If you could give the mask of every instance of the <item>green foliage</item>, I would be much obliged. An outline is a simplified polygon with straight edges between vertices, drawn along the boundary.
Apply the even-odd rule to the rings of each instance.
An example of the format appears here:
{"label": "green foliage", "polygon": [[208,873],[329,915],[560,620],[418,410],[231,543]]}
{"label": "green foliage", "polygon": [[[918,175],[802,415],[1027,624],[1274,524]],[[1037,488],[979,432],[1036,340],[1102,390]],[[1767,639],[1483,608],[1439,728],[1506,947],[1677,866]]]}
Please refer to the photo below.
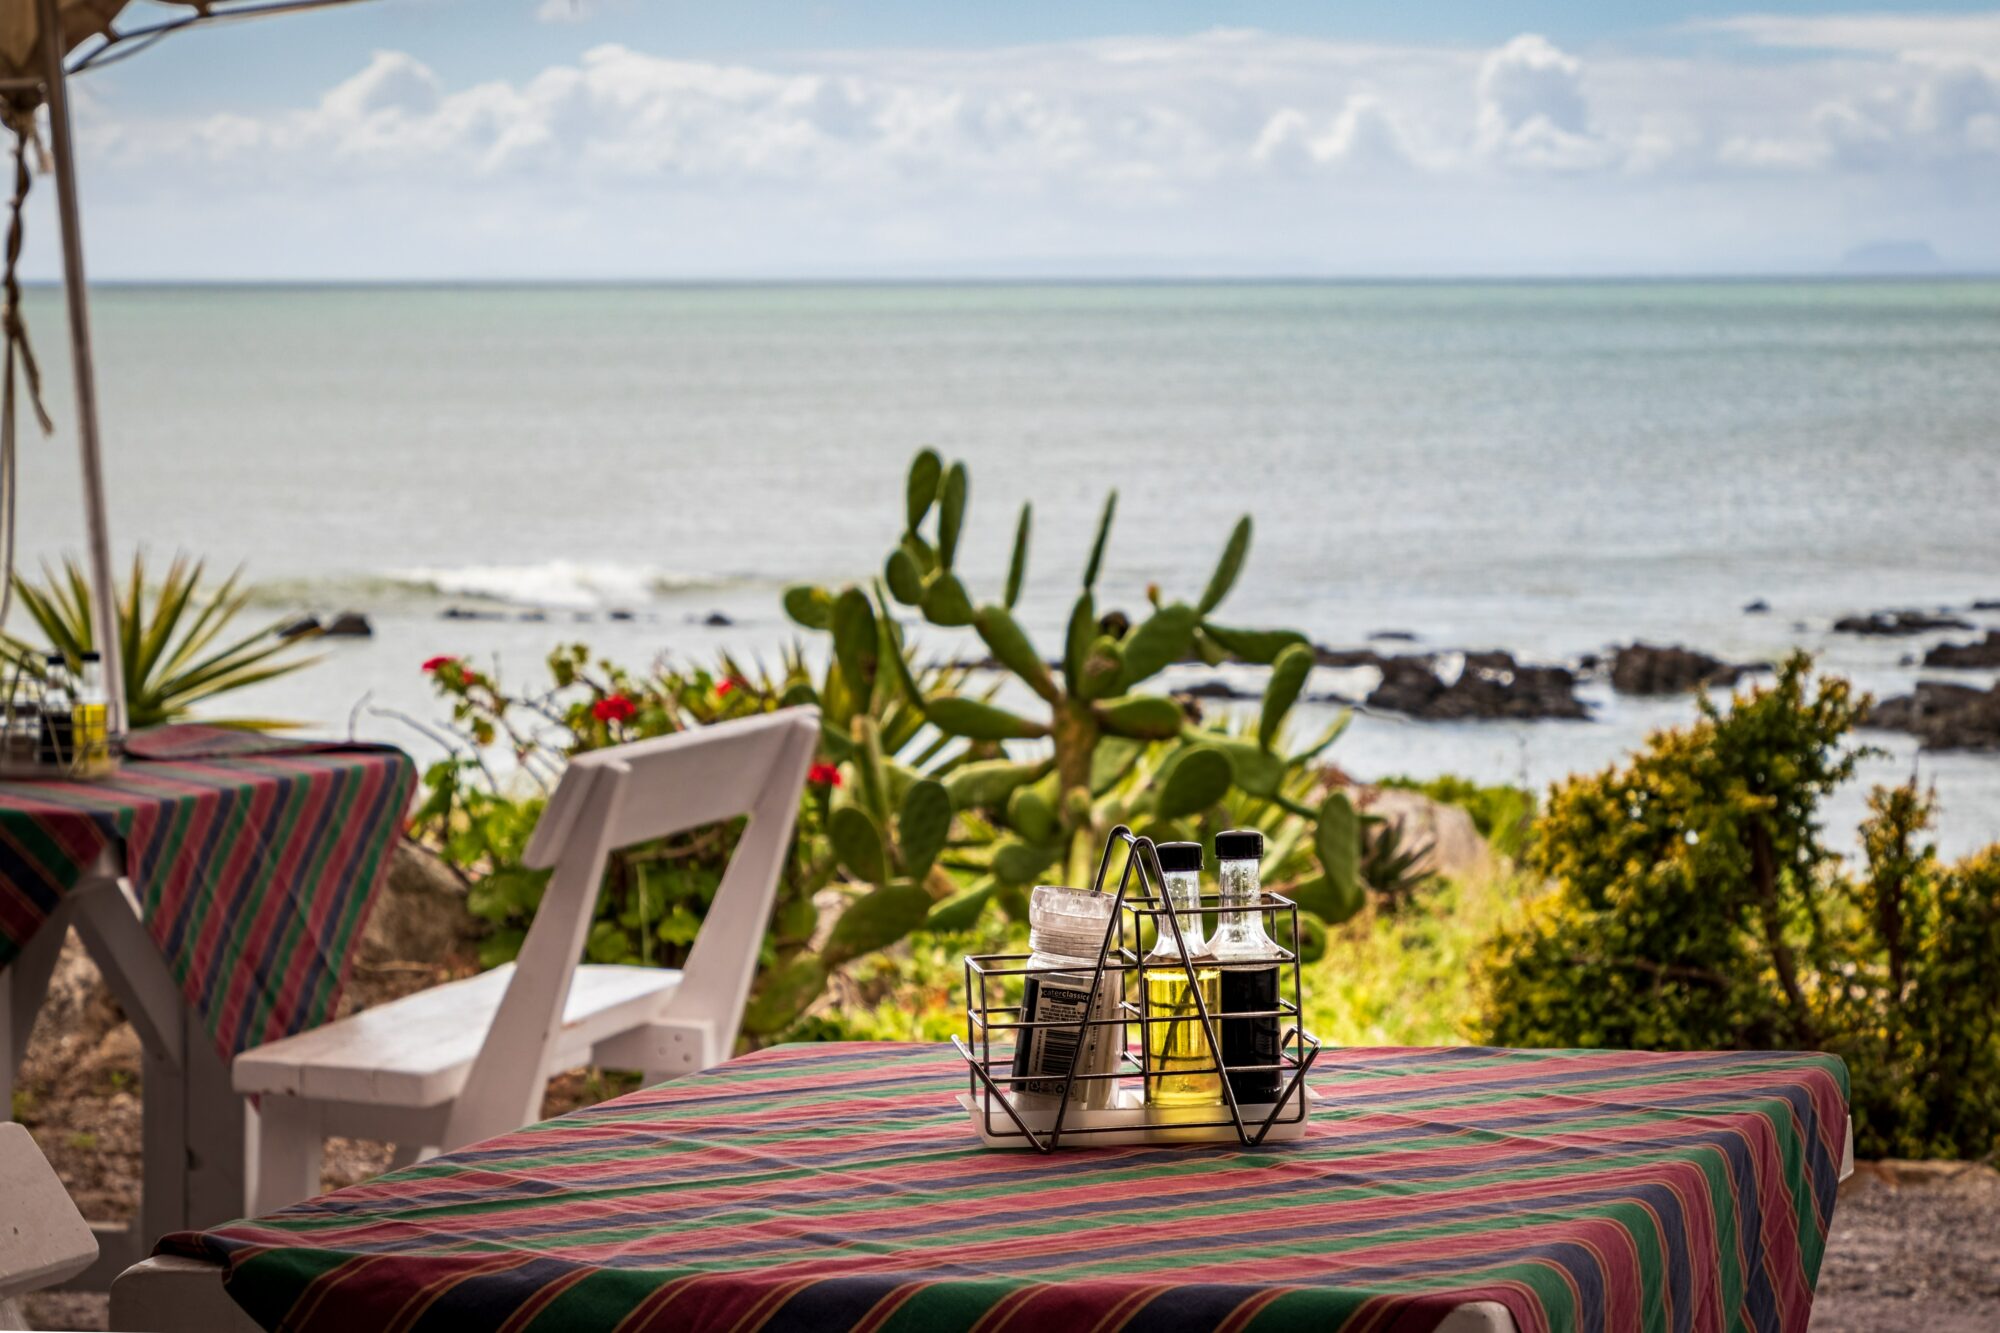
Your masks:
{"label": "green foliage", "polygon": [[[835,965],[901,939],[955,886],[927,887],[951,826],[950,797],[941,782],[913,778],[899,760],[915,753],[923,720],[901,694],[871,679],[883,629],[867,606],[800,595],[787,597],[788,606],[822,608],[829,628],[843,626],[847,647],[817,682],[794,653],[776,675],[753,671],[725,656],[714,670],[659,666],[641,675],[593,658],[582,645],[559,647],[547,661],[553,688],[536,695],[515,695],[493,674],[455,658],[435,658],[426,667],[463,740],[456,755],[429,768],[411,831],[469,880],[469,907],[490,929],[481,947],[481,963],[493,966],[516,955],[547,883],[547,873],[520,864],[546,795],[572,754],[807,702],[819,702],[828,721],[781,884],[744,1028],[751,1039],[766,1039],[789,1026],[822,994]],[[717,888],[741,824],[736,822],[620,850],[609,866],[585,950],[592,961],[670,966],[682,963]],[[499,783],[480,757],[495,746],[510,749],[533,793]],[[956,690],[963,673],[937,670],[923,677],[932,689]],[[812,951],[824,909],[835,913],[824,956]],[[862,884],[889,880],[887,889],[842,891],[842,874]],[[828,889],[851,898],[845,906],[817,900]],[[872,700],[864,712],[855,703],[864,692]]]}
{"label": "green foliage", "polygon": [[[280,638],[281,620],[229,639],[223,637],[250,599],[234,573],[215,586],[203,587],[205,564],[179,556],[170,562],[157,587],[149,587],[143,556],[135,555],[126,585],[118,591],[117,614],[128,728],[137,729],[188,719],[195,707],[220,695],[289,674],[318,660],[295,653],[303,636]],[[84,568],[72,557],[59,572],[46,568],[39,586],[16,575],[13,590],[51,650],[62,652],[74,672],[83,654],[96,648],[92,590]],[[38,675],[43,669],[42,650],[8,634],[0,637],[0,659]],[[273,719],[204,717],[212,725],[270,729],[294,725]]]}
{"label": "green foliage", "polygon": [[1853,1077],[1857,1134],[1862,1152],[1985,1155],[2000,1141],[2000,1036],[2000,967],[2000,848],[1948,867],[1916,841],[1930,815],[1915,791],[1878,792],[1865,834],[1866,875],[1855,880],[1819,840],[1819,803],[1852,774],[1858,754],[1842,744],[1867,704],[1838,679],[1812,681],[1803,655],[1784,663],[1771,687],[1735,698],[1727,714],[1706,703],[1696,725],[1655,735],[1629,764],[1558,785],[1535,827],[1527,864],[1554,884],[1519,924],[1499,932],[1486,953],[1478,1031],[1496,1044],[1687,1049],[1796,1047],[1832,1050],[1848,1060]]}
{"label": "green foliage", "polygon": [[1453,774],[1426,780],[1395,776],[1380,780],[1376,786],[1416,791],[1435,801],[1465,809],[1477,829],[1497,853],[1515,862],[1524,858],[1536,812],[1535,794],[1522,788],[1504,785],[1486,786]]}
{"label": "green foliage", "polygon": [[[951,925],[976,921],[981,910],[1048,876],[1079,883],[1089,877],[1106,834],[1121,822],[1156,837],[1206,836],[1232,822],[1284,833],[1286,853],[1265,866],[1266,882],[1279,889],[1299,888],[1318,915],[1343,921],[1361,906],[1358,843],[1335,828],[1323,839],[1314,830],[1323,815],[1309,765],[1339,732],[1294,755],[1279,750],[1286,720],[1303,689],[1314,658],[1300,633],[1220,628],[1207,619],[1232,591],[1248,558],[1253,527],[1247,516],[1235,524],[1199,602],[1153,600],[1151,612],[1127,633],[1123,616],[1100,620],[1094,588],[1106,557],[1117,495],[1107,496],[1065,635],[1058,673],[1012,614],[1026,577],[1032,511],[1022,507],[1000,600],[976,604],[956,566],[971,492],[966,468],[926,449],[912,462],[905,489],[905,530],[887,558],[875,603],[886,624],[890,596],[941,629],[972,625],[995,660],[1048,709],[1034,717],[950,691],[904,689],[910,703],[937,732],[967,744],[935,767],[965,833],[958,847],[945,849],[940,862],[970,882],[939,908]],[[1225,729],[1198,727],[1175,699],[1141,689],[1171,665],[1194,658],[1275,663],[1253,741]],[[787,600],[806,629],[832,628],[838,660],[852,655],[841,643],[844,624],[853,645],[870,638],[839,610],[864,603],[861,588],[793,590]],[[875,634],[895,680],[914,677],[901,640]],[[1006,755],[1006,742],[1043,740],[1054,751],[1047,763]],[[1326,864],[1323,849],[1349,847]]]}

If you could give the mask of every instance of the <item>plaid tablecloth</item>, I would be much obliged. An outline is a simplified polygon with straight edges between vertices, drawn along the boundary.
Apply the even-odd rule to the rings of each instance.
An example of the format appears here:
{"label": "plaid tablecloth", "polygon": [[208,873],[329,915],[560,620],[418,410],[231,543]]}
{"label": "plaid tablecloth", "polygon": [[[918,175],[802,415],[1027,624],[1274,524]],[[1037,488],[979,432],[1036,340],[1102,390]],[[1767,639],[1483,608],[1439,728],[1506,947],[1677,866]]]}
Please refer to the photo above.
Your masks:
{"label": "plaid tablecloth", "polygon": [[874,1044],[784,1046],[483,1143],[259,1219],[167,1238],[163,1250],[227,1261],[229,1293],[266,1327],[293,1330],[953,1330],[1428,1330],[1464,1301],[1501,1301],[1523,1330],[1805,1330],[1844,1147],[1846,1074],[1838,1059],[1814,1055],[1359,1049],[1326,1052],[1310,1080],[1324,1096],[1302,1141],[1259,1147],[1119,1147],[1035,1152],[984,1150],[953,1098],[966,1076],[947,1048]]}
{"label": "plaid tablecloth", "polygon": [[353,948],[383,877],[414,786],[414,766],[399,750],[382,746],[314,744],[190,726],[134,735],[132,756],[112,778],[93,782],[0,782],[0,966],[12,960],[110,843],[124,841],[126,870],[141,903],[145,927],[225,1060],[244,1049],[324,1023],[338,1002]]}

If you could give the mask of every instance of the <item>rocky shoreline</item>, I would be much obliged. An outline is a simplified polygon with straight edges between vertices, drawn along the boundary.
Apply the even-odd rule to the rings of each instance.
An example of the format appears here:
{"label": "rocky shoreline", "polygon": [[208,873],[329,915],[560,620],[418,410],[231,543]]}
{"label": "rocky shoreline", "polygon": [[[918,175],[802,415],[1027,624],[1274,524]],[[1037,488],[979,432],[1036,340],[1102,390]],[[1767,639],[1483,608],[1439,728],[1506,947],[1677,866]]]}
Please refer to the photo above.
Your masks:
{"label": "rocky shoreline", "polygon": [[[1384,652],[1374,647],[1315,646],[1317,666],[1339,670],[1369,668],[1380,673],[1380,682],[1362,695],[1322,693],[1307,696],[1310,701],[1359,707],[1425,721],[1504,720],[1590,720],[1590,706],[1575,693],[1581,683],[1602,679],[1620,696],[1661,697],[1734,686],[1745,678],[1770,671],[1773,664],[1729,662],[1690,647],[1634,642],[1562,663],[1524,663],[1505,650]],[[1916,735],[1929,750],[2000,750],[2000,683],[1984,688],[1959,682],[1920,679],[1911,694],[1882,699],[1872,707],[1863,726]],[[1843,617],[1832,623],[1833,632],[1883,637],[1951,634],[1980,628],[1949,608],[1935,612],[1896,608]],[[1906,656],[1904,663],[1931,671],[2000,670],[2000,629],[1987,629],[1979,640],[1934,642],[1920,659]],[[1173,692],[1186,700],[1255,701],[1259,692],[1229,677],[1217,676],[1181,684]],[[1383,631],[1367,636],[1370,643],[1414,641],[1408,631]],[[2000,610],[2000,602],[1980,601],[1969,609],[1976,614]],[[976,661],[957,664],[977,668],[991,664]],[[1752,602],[1745,613],[1767,610]]]}

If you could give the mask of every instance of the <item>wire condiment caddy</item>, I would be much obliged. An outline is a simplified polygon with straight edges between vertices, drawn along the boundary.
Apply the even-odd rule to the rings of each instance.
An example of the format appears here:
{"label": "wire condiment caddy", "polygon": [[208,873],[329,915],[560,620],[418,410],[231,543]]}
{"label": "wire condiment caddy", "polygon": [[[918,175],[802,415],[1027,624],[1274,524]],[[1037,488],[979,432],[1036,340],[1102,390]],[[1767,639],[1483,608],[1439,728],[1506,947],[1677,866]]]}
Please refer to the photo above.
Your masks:
{"label": "wire condiment caddy", "polygon": [[[1030,966],[1031,953],[976,954],[965,957],[966,1033],[951,1040],[968,1067],[968,1090],[959,1096],[986,1145],[1051,1151],[1060,1146],[1235,1141],[1247,1147],[1302,1135],[1314,1095],[1304,1082],[1320,1044],[1303,1026],[1297,904],[1260,888],[1252,901],[1203,895],[1192,905],[1175,906],[1156,843],[1120,824],[1107,837],[1089,892],[1103,896],[1113,859],[1122,846],[1126,854],[1093,963],[1070,967]],[[1290,979],[1276,988],[1274,1009],[1216,1011],[1204,994],[1199,971],[1216,969],[1216,961],[1196,958],[1188,941],[1201,939],[1200,921],[1228,912],[1251,912],[1270,925],[1271,964]],[[1167,1023],[1186,1036],[1192,1022],[1195,1057],[1173,1063],[1174,1079],[1214,1078],[1219,1094],[1216,1105],[1157,1105],[1145,1093],[1167,1077],[1154,1029]],[[1161,972],[1157,953],[1142,958],[1140,949],[1149,923],[1162,945],[1170,938],[1192,1011],[1154,1012],[1141,977]],[[1223,1021],[1274,1021],[1281,1029],[1274,1064],[1225,1063]],[[1060,976],[1074,987],[1089,982],[1080,1017],[1046,1020],[1029,1016],[1027,1000],[1032,984]],[[1058,1042],[1067,1054],[1059,1075],[1020,1068],[1020,1050],[1035,1041]],[[1274,1074],[1280,1089],[1270,1103],[1240,1103],[1231,1075]],[[1086,1069],[1085,1050],[1111,1045],[1107,1069]]]}

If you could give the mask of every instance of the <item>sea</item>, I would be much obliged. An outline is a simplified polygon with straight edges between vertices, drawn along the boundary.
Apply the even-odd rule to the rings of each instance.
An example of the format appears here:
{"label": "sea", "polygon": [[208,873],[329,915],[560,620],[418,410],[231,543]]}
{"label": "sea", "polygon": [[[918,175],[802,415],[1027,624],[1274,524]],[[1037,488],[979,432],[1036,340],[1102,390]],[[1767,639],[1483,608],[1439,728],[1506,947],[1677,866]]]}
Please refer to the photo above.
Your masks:
{"label": "sea", "polygon": [[[434,654],[461,654],[531,689],[552,646],[578,640],[621,662],[711,662],[721,649],[770,663],[798,636],[778,607],[786,584],[870,579],[900,531],[906,464],[925,445],[968,463],[972,498],[960,563],[977,598],[998,595],[1020,506],[1034,507],[1023,621],[1053,656],[1104,495],[1120,497],[1098,600],[1139,614],[1152,584],[1170,598],[1198,595],[1237,516],[1254,517],[1254,546],[1219,620],[1302,629],[1320,643],[1418,652],[1502,648],[1529,662],[1570,662],[1635,640],[1686,645],[1731,661],[1770,661],[1797,647],[1874,694],[1904,693],[1920,675],[1986,685],[1994,672],[1921,672],[1924,647],[1975,633],[1872,639],[1832,631],[1837,617],[1886,608],[1956,608],[1979,629],[2000,628],[2000,562],[2000,280],[1939,281],[1157,282],[494,286],[104,286],[91,294],[114,547],[160,563],[183,551],[254,585],[250,621],[358,610],[373,637],[321,643],[312,669],[219,702],[215,711],[294,719],[315,733],[393,740],[430,759],[443,716],[419,667]],[[1358,778],[1451,773],[1536,787],[1619,761],[1653,730],[1690,721],[1693,699],[1626,699],[1587,680],[1590,721],[1425,723],[1363,713],[1329,756]],[[25,303],[59,433],[22,436],[18,560],[27,573],[83,543],[60,293],[41,287]],[[1829,838],[1849,848],[1867,782],[1917,777],[1938,791],[1941,846],[1952,853],[2000,840],[2000,755],[1919,753],[1907,737],[1871,733],[1862,779],[1829,807]],[[1365,694],[1365,670],[1319,673],[1313,692]],[[976,651],[959,635],[922,630],[921,651],[948,658]],[[1333,714],[1326,703],[1300,709],[1301,733]]]}

